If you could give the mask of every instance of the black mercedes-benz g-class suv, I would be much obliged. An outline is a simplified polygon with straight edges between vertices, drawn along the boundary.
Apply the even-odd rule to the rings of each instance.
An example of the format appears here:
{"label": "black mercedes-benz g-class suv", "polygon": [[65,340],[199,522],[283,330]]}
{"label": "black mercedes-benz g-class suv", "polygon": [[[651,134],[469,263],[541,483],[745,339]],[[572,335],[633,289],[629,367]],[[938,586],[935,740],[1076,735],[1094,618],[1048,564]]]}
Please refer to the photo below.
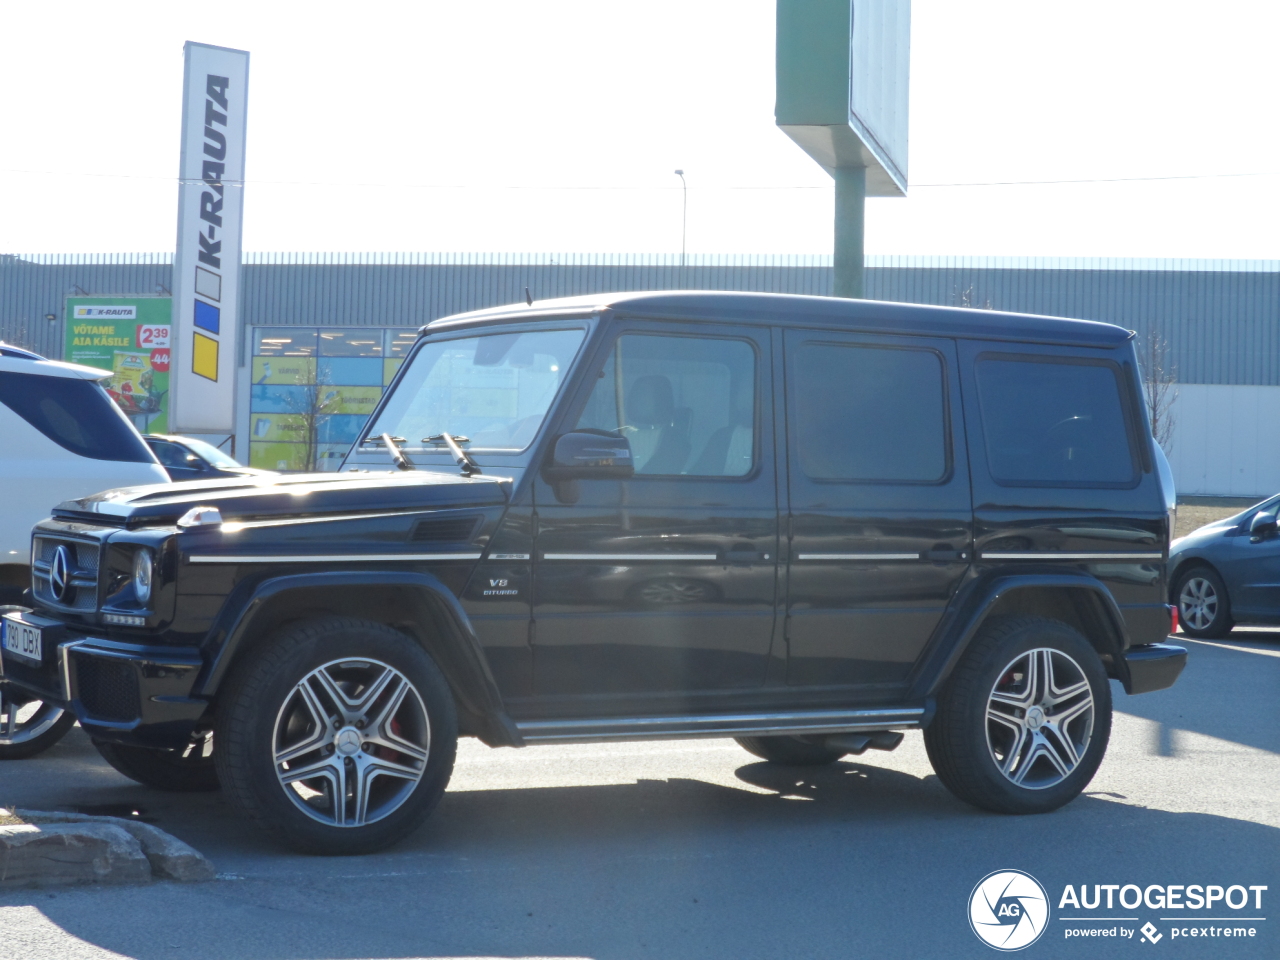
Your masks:
{"label": "black mercedes-benz g-class suv", "polygon": [[1099,767],[1109,739],[1112,677],[1132,694],[1171,686],[1185,664],[1186,650],[1164,643],[1172,623],[1164,575],[1174,491],[1167,465],[1149,433],[1131,332],[1101,323],[948,308],[793,296],[681,292],[590,296],[479,311],[429,323],[338,474],[222,480],[118,490],[63,504],[33,531],[34,610],[5,615],[3,661],[8,698],[72,710],[111,764],[138,781],[167,789],[222,788],[243,813],[302,850],[339,853],[374,850],[404,836],[426,817],[447,787],[459,735],[495,746],[729,736],[757,756],[779,764],[823,764],[869,748],[891,749],[918,727],[939,777],[958,797],[990,811],[1050,811],[1077,796]]}

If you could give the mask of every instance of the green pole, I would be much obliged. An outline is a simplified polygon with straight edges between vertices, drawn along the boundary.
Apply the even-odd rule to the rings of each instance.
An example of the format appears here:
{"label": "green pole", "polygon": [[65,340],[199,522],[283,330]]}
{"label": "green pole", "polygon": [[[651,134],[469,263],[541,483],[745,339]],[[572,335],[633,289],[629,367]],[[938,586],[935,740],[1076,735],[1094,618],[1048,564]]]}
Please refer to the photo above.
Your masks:
{"label": "green pole", "polygon": [[834,170],[835,191],[834,250],[833,262],[834,270],[833,296],[844,298],[864,298],[863,270],[864,266],[864,219],[866,188],[866,170],[862,167],[841,167]]}

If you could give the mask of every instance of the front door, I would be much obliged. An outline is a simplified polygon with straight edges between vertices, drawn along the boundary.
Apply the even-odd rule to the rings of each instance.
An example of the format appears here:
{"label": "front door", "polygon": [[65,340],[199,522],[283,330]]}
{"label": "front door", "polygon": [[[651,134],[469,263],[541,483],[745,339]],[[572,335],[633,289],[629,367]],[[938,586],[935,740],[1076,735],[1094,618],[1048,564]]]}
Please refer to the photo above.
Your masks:
{"label": "front door", "polygon": [[971,561],[971,497],[953,341],[790,329],[785,335],[790,542],[787,569],[788,684],[811,687],[882,686],[886,697],[894,693],[916,663]]}
{"label": "front door", "polygon": [[762,686],[773,634],[778,557],[778,510],[772,422],[769,333],[722,326],[646,324],[620,328],[616,337],[604,346],[560,431],[598,429],[628,437],[637,469],[632,480],[583,480],[556,488],[540,477],[535,481],[536,530],[534,632],[534,692],[541,699],[595,697],[592,713],[692,707],[701,694],[715,695]]}

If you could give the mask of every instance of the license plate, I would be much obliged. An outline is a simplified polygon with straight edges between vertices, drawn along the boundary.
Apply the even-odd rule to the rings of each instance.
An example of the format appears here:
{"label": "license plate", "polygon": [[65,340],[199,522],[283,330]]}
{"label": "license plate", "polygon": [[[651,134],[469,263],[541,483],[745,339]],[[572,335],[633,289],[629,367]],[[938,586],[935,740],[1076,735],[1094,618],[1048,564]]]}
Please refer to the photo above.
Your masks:
{"label": "license plate", "polygon": [[43,660],[42,628],[6,618],[3,622],[3,649],[16,656],[38,662]]}

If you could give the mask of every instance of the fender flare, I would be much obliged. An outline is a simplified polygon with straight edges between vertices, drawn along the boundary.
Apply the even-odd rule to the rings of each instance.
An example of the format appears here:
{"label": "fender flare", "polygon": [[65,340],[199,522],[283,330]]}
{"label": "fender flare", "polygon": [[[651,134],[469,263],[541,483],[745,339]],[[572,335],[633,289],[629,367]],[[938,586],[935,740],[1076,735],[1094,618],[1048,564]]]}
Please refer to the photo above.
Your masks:
{"label": "fender flare", "polygon": [[193,688],[192,695],[213,698],[257,621],[273,601],[295,591],[350,587],[391,588],[404,591],[429,612],[431,623],[442,631],[441,642],[428,648],[449,681],[461,709],[475,717],[484,727],[480,737],[491,745],[522,746],[523,740],[508,714],[474,628],[457,598],[438,578],[428,573],[371,570],[315,572],[277,576],[246,585],[245,596],[231,598],[210,631],[207,646],[207,666]]}
{"label": "fender flare", "polygon": [[1092,608],[1081,613],[1086,622],[1093,620],[1093,629],[1086,638],[1104,655],[1109,655],[1108,674],[1121,681],[1127,691],[1131,684],[1128,666],[1124,653],[1129,648],[1129,636],[1123,616],[1113,596],[1102,582],[1087,573],[1050,572],[997,575],[990,579],[975,581],[970,585],[968,596],[958,597],[953,606],[954,614],[944,617],[931,651],[922,661],[911,682],[912,697],[931,698],[936,696],[998,602],[1016,591],[1031,589],[1055,589],[1087,592]]}

